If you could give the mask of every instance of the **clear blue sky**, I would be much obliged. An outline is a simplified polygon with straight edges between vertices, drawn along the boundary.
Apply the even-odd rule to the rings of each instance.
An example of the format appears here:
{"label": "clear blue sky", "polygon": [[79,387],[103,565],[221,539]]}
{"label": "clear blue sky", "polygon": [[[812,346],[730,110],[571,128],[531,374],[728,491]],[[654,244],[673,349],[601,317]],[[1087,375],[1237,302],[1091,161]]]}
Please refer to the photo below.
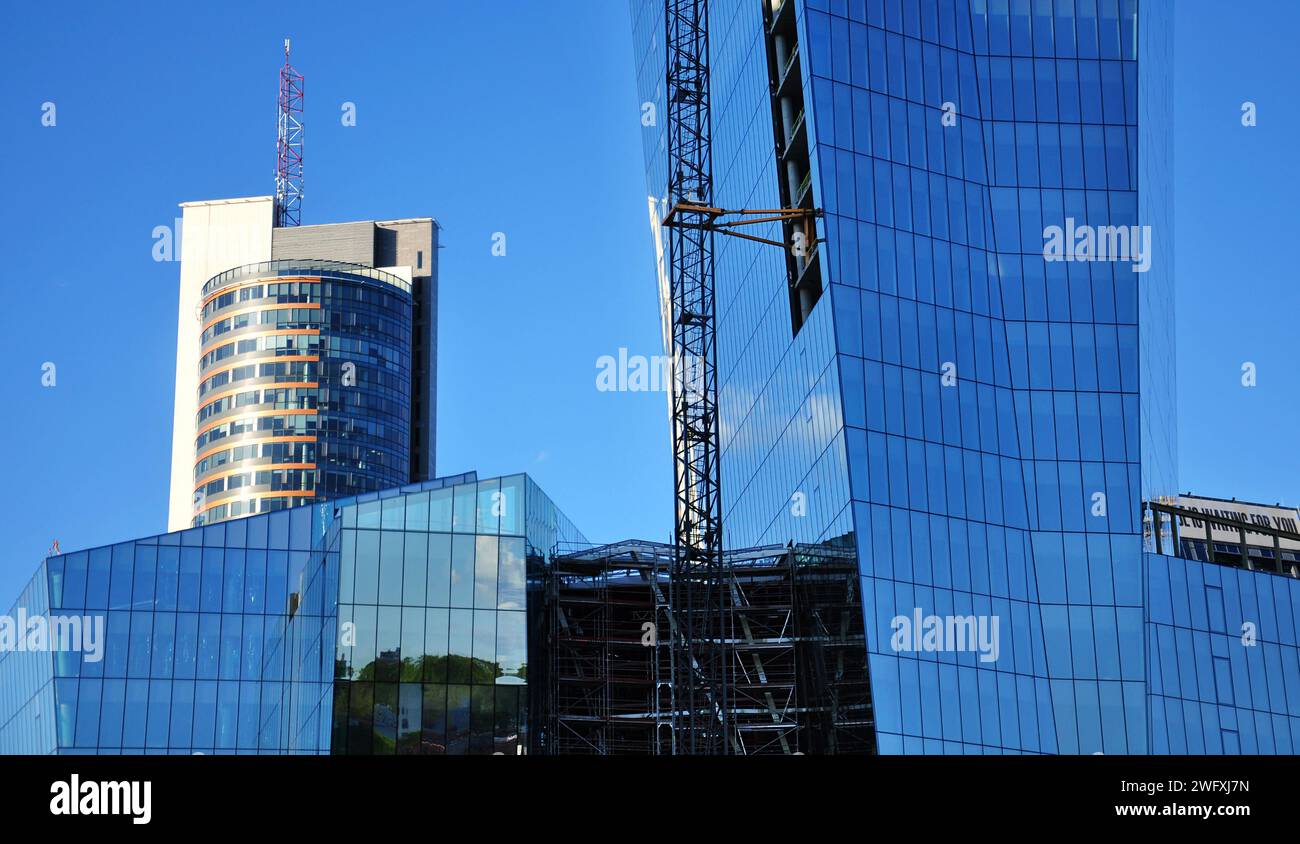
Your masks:
{"label": "clear blue sky", "polygon": [[[4,231],[0,319],[0,433],[5,481],[0,487],[0,605],[6,607],[56,536],[66,551],[163,531],[166,516],[178,264],[153,261],[153,228],[173,223],[179,201],[272,193],[275,86],[283,36],[294,37],[294,62],[307,78],[305,223],[433,215],[442,223],[438,463],[442,474],[475,469],[485,476],[527,470],[594,539],[667,538],[671,529],[670,454],[663,395],[595,391],[596,358],[627,346],[632,354],[658,354],[659,334],[628,13],[624,0],[432,2],[376,4],[14,4],[0,33],[0,231]],[[1246,0],[1229,8],[1206,0],[1178,0],[1177,60],[1178,296],[1181,487],[1208,494],[1298,504],[1296,317],[1300,299],[1293,265],[1296,114],[1289,100],[1300,6],[1287,0]],[[1240,103],[1250,98],[1259,104],[1259,126],[1240,127]],[[1239,386],[1243,361],[1258,365],[1259,387]],[[44,361],[57,364],[57,387],[40,386]],[[341,126],[341,104],[356,103],[357,127]],[[57,106],[57,126],[41,127],[41,103]],[[492,234],[507,234],[507,257],[491,256]]]}

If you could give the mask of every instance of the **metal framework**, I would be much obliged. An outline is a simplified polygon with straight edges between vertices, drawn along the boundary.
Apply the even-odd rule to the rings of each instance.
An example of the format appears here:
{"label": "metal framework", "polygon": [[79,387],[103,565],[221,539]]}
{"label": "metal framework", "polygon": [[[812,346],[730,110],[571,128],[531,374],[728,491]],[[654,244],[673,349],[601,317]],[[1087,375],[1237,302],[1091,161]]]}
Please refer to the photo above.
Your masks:
{"label": "metal framework", "polygon": [[[1300,561],[1288,558],[1282,547],[1282,540],[1300,544],[1300,535],[1269,526],[1245,522],[1157,501],[1143,501],[1144,533],[1154,540],[1155,553],[1186,557],[1192,553],[1192,543],[1203,542],[1206,558],[1209,562],[1264,571],[1300,578]],[[1227,551],[1216,548],[1212,528],[1216,527],[1237,532],[1239,540]],[[1183,519],[1189,523],[1202,522],[1203,534],[1199,537],[1191,537],[1183,534],[1180,526]],[[1247,533],[1256,533],[1272,538],[1272,548],[1249,544]],[[1165,550],[1163,536],[1166,525],[1170,531],[1171,547]]]}
{"label": "metal framework", "polygon": [[820,212],[807,208],[732,211],[713,206],[712,178],[708,0],[665,0],[668,212],[662,223],[667,232],[667,263],[672,326],[672,431],[674,442],[676,515],[673,575],[665,586],[674,592],[671,600],[664,598],[660,615],[673,626],[666,693],[671,700],[671,717],[658,728],[671,734],[672,752],[707,755],[732,753],[736,735],[732,702],[736,672],[733,604],[723,544],[715,327],[714,233],[721,233],[786,249],[788,244],[738,231],[742,226],[781,223],[786,232],[801,224],[803,235],[815,243],[812,221]]}
{"label": "metal framework", "polygon": [[680,736],[674,741],[679,751],[695,754],[724,754],[730,751],[729,703],[731,666],[725,643],[732,637],[723,566],[715,344],[715,324],[712,185],[707,0],[665,0],[668,182],[668,265],[673,341],[673,424],[676,508],[674,580],[682,586],[676,608],[681,635],[675,637],[672,658]]}
{"label": "metal framework", "polygon": [[[821,546],[767,547],[725,552],[727,610],[735,617],[735,638],[725,642],[735,680],[726,721],[732,725],[731,753],[747,755],[810,753],[862,754],[874,752],[874,724],[867,681],[862,609],[855,558],[851,549]],[[554,555],[546,573],[544,612],[548,656],[538,746],[546,754],[673,754],[673,731],[663,727],[686,712],[676,709],[663,667],[666,641],[675,635],[673,613],[662,623],[660,609],[674,594],[674,545],[632,541]]]}
{"label": "metal framework", "polygon": [[279,75],[277,158],[275,204],[275,226],[280,227],[299,226],[301,221],[301,205],[303,194],[303,125],[304,77],[289,64],[290,41],[287,37],[284,42],[285,60]]}
{"label": "metal framework", "polygon": [[643,755],[672,753],[672,732],[660,730],[660,723],[672,714],[659,706],[661,651],[668,648],[659,644],[656,623],[656,596],[668,588],[667,566],[673,559],[673,547],[650,543],[629,542],[554,557],[545,572],[545,621],[547,677],[539,743],[544,754]]}

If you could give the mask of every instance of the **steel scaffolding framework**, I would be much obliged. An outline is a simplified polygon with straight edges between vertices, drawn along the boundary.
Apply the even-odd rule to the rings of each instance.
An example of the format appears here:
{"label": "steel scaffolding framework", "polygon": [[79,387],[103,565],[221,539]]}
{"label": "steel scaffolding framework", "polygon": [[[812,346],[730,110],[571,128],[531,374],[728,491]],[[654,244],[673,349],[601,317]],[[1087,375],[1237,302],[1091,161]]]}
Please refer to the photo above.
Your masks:
{"label": "steel scaffolding framework", "polygon": [[303,193],[303,149],[304,127],[303,123],[304,77],[289,64],[290,41],[287,37],[284,42],[285,60],[279,75],[277,155],[275,206],[275,226],[288,227],[300,225]]}
{"label": "steel scaffolding framework", "polygon": [[[851,550],[834,547],[772,546],[724,554],[726,610],[736,619],[735,637],[723,642],[735,680],[729,708],[720,720],[732,726],[726,741],[734,754],[752,755],[808,753],[864,754],[874,752],[874,736],[856,561]],[[681,572],[674,572],[675,546],[633,541],[555,555],[545,573],[544,623],[548,661],[539,747],[544,754],[674,754],[675,730],[665,727],[688,716],[674,693],[670,654],[681,652],[684,614],[671,606]]]}

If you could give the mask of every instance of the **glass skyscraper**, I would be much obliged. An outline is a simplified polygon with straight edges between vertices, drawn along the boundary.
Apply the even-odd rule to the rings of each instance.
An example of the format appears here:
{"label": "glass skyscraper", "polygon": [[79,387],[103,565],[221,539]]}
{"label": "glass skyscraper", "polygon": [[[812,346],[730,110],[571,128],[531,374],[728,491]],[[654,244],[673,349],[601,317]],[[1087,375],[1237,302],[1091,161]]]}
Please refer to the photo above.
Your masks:
{"label": "glass skyscraper", "polygon": [[[1170,67],[1173,5],[1161,0],[714,0],[709,3],[713,197],[717,208],[817,207],[818,241],[799,250],[776,222],[764,236],[793,246],[788,251],[720,235],[715,238],[722,493],[726,546],[847,541],[858,551],[877,749],[882,753],[1004,753],[1291,752],[1300,746],[1300,586],[1294,579],[1145,554],[1141,500],[1175,493]],[[631,0],[641,99],[664,116],[664,3]],[[661,120],[644,131],[648,188],[654,207],[666,211],[666,132]],[[995,657],[951,641],[955,622],[986,623],[996,639]]]}
{"label": "glass skyscraper", "polygon": [[410,281],[370,267],[334,261],[281,260],[234,268],[212,278],[203,286],[194,471],[195,525],[199,525],[333,497],[399,486],[409,481],[412,408],[412,363],[414,303]]}
{"label": "glass skyscraper", "polygon": [[48,558],[7,617],[84,620],[87,628],[102,624],[102,635],[82,650],[8,650],[0,655],[0,753],[480,754],[525,752],[534,717],[529,712],[530,619],[529,578],[558,544],[586,540],[526,474],[479,481],[471,474],[257,515]]}
{"label": "glass skyscraper", "polygon": [[314,502],[386,489],[435,478],[437,283],[438,224],[431,217],[276,227],[273,196],[183,203],[179,298],[168,527],[171,531]]}

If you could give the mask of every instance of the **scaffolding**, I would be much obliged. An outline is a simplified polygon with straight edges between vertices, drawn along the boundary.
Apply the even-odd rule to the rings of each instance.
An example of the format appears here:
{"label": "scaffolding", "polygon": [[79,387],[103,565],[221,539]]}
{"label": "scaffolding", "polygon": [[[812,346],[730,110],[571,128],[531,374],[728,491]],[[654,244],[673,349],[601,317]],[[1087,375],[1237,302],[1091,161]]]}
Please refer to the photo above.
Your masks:
{"label": "scaffolding", "polygon": [[[735,620],[735,636],[716,644],[734,678],[728,705],[718,720],[729,725],[728,746],[732,754],[761,755],[807,753],[863,754],[874,752],[873,722],[866,668],[866,652],[856,562],[850,549],[803,546],[771,546],[725,553],[726,610]],[[699,651],[672,598],[682,593],[674,570],[675,546],[650,542],[630,541],[555,555],[547,570],[544,609],[549,664],[539,748],[549,754],[644,755],[690,752],[675,726],[688,722],[672,655]]]}
{"label": "scaffolding", "polygon": [[[540,743],[544,753],[610,755],[655,753],[661,706],[656,705],[659,692],[660,647],[656,633],[656,593],[669,584],[659,576],[672,561],[673,547],[642,543],[626,543],[556,557],[546,572],[545,603],[548,666],[547,703]],[[666,735],[671,753],[671,731]],[[671,698],[671,680],[666,683]]]}

